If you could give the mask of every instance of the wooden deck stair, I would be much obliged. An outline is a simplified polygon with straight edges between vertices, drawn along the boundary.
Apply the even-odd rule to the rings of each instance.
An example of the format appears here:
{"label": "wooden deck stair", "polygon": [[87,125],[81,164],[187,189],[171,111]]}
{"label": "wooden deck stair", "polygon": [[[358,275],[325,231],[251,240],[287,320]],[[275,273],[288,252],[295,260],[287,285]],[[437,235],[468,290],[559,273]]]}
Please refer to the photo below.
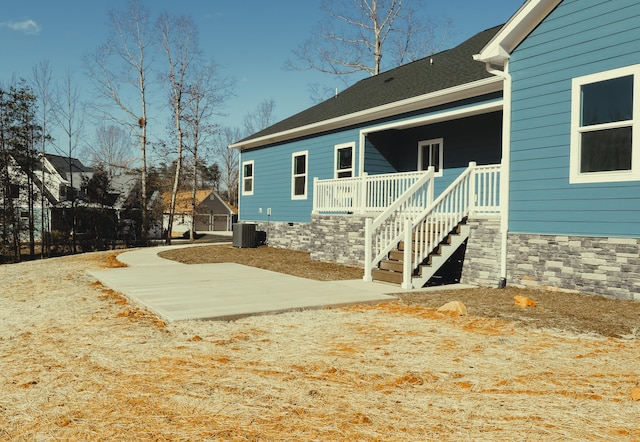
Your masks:
{"label": "wooden deck stair", "polygon": [[[458,224],[456,228],[449,233],[445,238],[428,256],[418,268],[413,271],[412,279],[413,287],[418,288],[424,286],[438,270],[455,252],[469,236],[469,228],[466,224],[466,220]],[[397,248],[393,250],[388,254],[388,258],[383,260],[379,263],[378,268],[372,270],[372,278],[376,281],[398,284],[402,284],[403,280],[404,243],[400,242]]]}

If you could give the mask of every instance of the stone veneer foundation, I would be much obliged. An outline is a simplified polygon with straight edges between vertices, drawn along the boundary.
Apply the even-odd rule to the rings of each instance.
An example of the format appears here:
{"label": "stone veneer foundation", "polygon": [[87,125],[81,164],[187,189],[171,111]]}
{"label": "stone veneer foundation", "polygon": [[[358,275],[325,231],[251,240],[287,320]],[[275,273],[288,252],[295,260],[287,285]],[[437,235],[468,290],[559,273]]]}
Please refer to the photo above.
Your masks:
{"label": "stone veneer foundation", "polygon": [[364,267],[364,233],[366,216],[352,215],[312,215],[311,223],[263,222],[257,223],[257,230],[267,232],[267,243],[273,247],[310,252],[311,259],[326,262],[332,262],[345,265]]}
{"label": "stone veneer foundation", "polygon": [[310,246],[311,258],[318,261],[333,262],[343,265],[355,266],[364,268],[365,240],[365,225],[367,216],[359,215],[312,215],[310,238]]}
{"label": "stone veneer foundation", "polygon": [[[640,300],[640,238],[611,238],[521,234],[508,233],[507,285],[563,290],[626,299]],[[269,246],[309,252],[314,260],[364,267],[364,233],[366,216],[352,215],[312,215],[311,223],[259,222],[256,229],[266,232]],[[470,218],[467,223],[471,228],[463,265],[461,283],[497,287],[500,276],[500,219],[496,218]]]}
{"label": "stone veneer foundation", "polygon": [[274,247],[309,252],[309,240],[310,224],[308,223],[268,222],[257,222],[256,230],[266,232],[268,245]]}
{"label": "stone veneer foundation", "polygon": [[501,249],[500,218],[496,217],[489,218],[471,218],[466,222],[470,229],[462,271],[461,283],[482,286],[497,286],[500,278],[500,257]]}
{"label": "stone veneer foundation", "polygon": [[640,300],[640,238],[612,238],[547,235],[515,234],[510,233],[508,237],[508,283],[522,286],[552,288],[576,291],[587,294],[603,295],[620,299],[631,299]]}

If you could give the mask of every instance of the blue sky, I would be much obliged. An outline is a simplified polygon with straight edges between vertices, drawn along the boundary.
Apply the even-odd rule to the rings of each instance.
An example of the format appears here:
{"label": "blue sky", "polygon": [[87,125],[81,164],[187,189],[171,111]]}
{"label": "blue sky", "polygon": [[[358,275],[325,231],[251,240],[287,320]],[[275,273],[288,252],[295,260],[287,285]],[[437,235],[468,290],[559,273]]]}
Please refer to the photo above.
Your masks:
{"label": "blue sky", "polygon": [[[277,119],[282,119],[311,106],[308,84],[321,83],[333,87],[339,86],[331,77],[311,71],[293,72],[284,70],[283,65],[297,46],[303,42],[320,18],[320,0],[149,0],[144,2],[153,14],[167,12],[173,15],[189,15],[197,22],[201,46],[207,57],[213,59],[222,69],[225,75],[236,79],[235,96],[229,100],[220,123],[229,126],[241,125],[243,117],[265,99],[275,99]],[[49,60],[56,80],[62,80],[67,70],[73,72],[83,98],[91,97],[91,85],[84,77],[81,60],[83,55],[96,49],[105,42],[108,34],[107,13],[108,9],[125,10],[127,0],[22,0],[18,1],[4,1],[0,10],[0,37],[4,60],[0,66],[0,82],[6,83],[14,76],[31,78],[33,67],[42,61]],[[506,21],[522,4],[524,0],[423,0],[429,16],[435,19],[450,18],[455,32],[445,47],[451,47],[483,30]]]}

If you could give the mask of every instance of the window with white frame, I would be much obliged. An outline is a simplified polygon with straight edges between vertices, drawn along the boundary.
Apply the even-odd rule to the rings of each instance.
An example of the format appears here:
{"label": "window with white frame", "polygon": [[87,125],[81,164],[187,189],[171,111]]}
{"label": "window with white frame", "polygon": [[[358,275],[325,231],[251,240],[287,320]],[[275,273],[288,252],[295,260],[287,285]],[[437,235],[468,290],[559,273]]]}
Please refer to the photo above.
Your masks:
{"label": "window with white frame", "polygon": [[334,166],[334,178],[348,178],[354,176],[353,155],[354,153],[355,143],[346,143],[346,144],[335,145]]}
{"label": "window with white frame", "polygon": [[634,134],[634,128],[640,115],[640,101],[634,92],[640,91],[640,65],[628,67],[585,76],[573,79],[572,84],[572,98],[570,164],[570,183],[610,182],[640,180],[640,157],[639,142],[640,134]]}
{"label": "window with white frame", "polygon": [[307,150],[302,152],[296,152],[292,154],[292,172],[291,195],[292,199],[307,199],[308,154]]}
{"label": "window with white frame", "polygon": [[246,161],[242,163],[242,195],[254,195],[254,161],[252,160],[250,161]]}
{"label": "window with white frame", "polygon": [[443,138],[421,141],[418,144],[418,170],[428,170],[429,167],[433,166],[435,171],[435,176],[442,176],[443,162]]}

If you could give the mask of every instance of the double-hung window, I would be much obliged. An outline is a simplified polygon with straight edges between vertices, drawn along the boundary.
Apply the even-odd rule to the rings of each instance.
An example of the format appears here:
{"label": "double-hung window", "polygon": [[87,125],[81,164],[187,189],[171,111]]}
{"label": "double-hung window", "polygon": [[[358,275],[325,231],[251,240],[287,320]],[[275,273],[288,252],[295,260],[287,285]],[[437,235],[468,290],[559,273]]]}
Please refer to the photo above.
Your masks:
{"label": "double-hung window", "polygon": [[434,166],[435,176],[442,176],[443,160],[443,138],[428,140],[418,142],[418,170],[422,170],[426,171],[429,167]]}
{"label": "double-hung window", "polygon": [[242,163],[242,195],[254,195],[254,161],[252,160],[250,161],[246,161]]}
{"label": "double-hung window", "polygon": [[346,144],[335,145],[334,166],[334,178],[349,178],[354,176],[353,155],[355,144],[353,143],[346,143]]}
{"label": "double-hung window", "polygon": [[308,165],[308,151],[304,151],[302,152],[296,152],[292,154],[292,171],[291,194],[292,199],[307,199]]}
{"label": "double-hung window", "polygon": [[640,102],[636,93],[640,91],[640,66],[636,65],[572,79],[572,93],[570,183],[608,182],[640,180],[640,158],[639,141],[640,133],[634,133],[640,113],[638,106]]}

